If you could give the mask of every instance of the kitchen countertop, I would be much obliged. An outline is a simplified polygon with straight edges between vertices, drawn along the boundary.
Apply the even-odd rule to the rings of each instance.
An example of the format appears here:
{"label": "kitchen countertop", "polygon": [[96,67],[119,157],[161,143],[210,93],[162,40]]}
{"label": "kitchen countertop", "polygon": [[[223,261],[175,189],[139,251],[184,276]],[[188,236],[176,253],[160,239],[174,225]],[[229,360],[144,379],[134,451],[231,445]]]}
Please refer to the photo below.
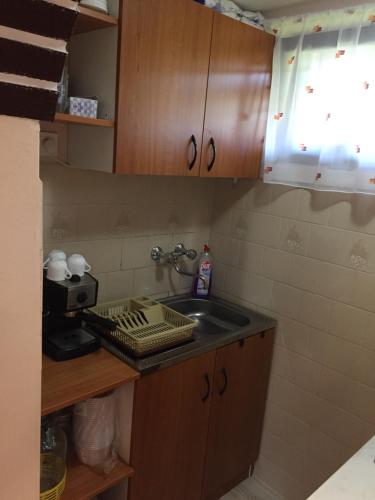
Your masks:
{"label": "kitchen countertop", "polygon": [[[226,305],[240,313],[251,316],[251,323],[245,327],[240,328],[238,331],[221,334],[212,334],[200,335],[194,334],[194,339],[190,342],[167,350],[160,353],[152,354],[143,358],[134,358],[124,353],[108,342],[104,339],[102,339],[103,346],[126,363],[141,373],[145,373],[176,364],[201,354],[220,348],[237,341],[262,333],[262,332],[276,327],[277,322],[273,319],[251,310],[213,296],[213,299],[224,306]],[[189,296],[179,296],[160,301],[166,305],[172,300]]]}
{"label": "kitchen countertop", "polygon": [[375,496],[375,436],[363,447],[328,480],[307,500],[374,500]]}

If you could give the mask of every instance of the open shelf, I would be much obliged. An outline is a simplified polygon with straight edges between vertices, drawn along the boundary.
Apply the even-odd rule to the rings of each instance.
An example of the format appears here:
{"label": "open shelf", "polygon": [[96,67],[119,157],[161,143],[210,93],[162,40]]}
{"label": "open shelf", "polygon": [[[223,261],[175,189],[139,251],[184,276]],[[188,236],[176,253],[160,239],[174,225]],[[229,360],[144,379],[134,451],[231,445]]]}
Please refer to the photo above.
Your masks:
{"label": "open shelf", "polygon": [[118,25],[118,19],[115,17],[80,5],[79,10],[79,15],[74,28],[74,34],[84,33],[100,29],[115,27]]}
{"label": "open shelf", "polygon": [[65,113],[55,113],[55,122],[77,124],[93,126],[113,128],[116,123],[112,120],[101,119],[84,117],[72,115]]}
{"label": "open shelf", "polygon": [[72,405],[79,402],[104,393],[139,378],[140,374],[102,348],[95,352],[72,360],[61,362],[54,361],[46,356],[43,356],[42,375],[42,415],[46,415]]}
{"label": "open shelf", "polygon": [[78,458],[73,453],[67,464],[67,477],[65,490],[61,498],[63,500],[88,500],[96,495],[101,493],[121,482],[121,481],[134,475],[134,470],[128,465],[121,461],[116,466],[109,474],[102,474],[87,466],[79,462]]}

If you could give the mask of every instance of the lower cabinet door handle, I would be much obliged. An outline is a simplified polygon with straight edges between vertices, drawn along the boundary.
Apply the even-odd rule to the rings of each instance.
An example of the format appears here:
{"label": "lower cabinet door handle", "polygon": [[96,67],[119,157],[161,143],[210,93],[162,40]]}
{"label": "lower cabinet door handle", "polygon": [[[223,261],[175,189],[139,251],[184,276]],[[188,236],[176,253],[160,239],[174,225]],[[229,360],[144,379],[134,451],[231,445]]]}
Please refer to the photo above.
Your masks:
{"label": "lower cabinet door handle", "polygon": [[207,389],[205,394],[202,398],[202,402],[206,402],[207,401],[209,397],[211,392],[211,388],[210,379],[208,373],[205,373],[204,378],[204,379],[206,383]]}
{"label": "lower cabinet door handle", "polygon": [[225,391],[226,392],[228,385],[228,375],[226,369],[223,367],[221,371],[221,373],[223,377],[224,381],[224,385],[223,386],[219,391],[220,396],[224,395]]}
{"label": "lower cabinet door handle", "polygon": [[192,161],[189,164],[189,170],[192,170],[195,165],[197,158],[198,152],[198,148],[196,139],[194,135],[192,135],[191,138],[191,142],[194,148],[194,153]]}
{"label": "lower cabinet door handle", "polygon": [[209,142],[209,145],[212,151],[212,159],[210,163],[209,163],[207,167],[207,171],[210,172],[214,166],[216,159],[216,147],[214,138],[212,137]]}

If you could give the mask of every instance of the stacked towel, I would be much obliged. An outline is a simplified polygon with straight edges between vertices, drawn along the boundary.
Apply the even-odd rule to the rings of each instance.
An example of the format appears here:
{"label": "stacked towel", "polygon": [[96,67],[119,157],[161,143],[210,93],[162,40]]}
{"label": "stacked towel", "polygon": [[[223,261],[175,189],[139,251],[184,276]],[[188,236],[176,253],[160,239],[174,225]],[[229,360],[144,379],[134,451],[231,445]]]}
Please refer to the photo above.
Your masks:
{"label": "stacked towel", "polygon": [[257,12],[248,11],[244,11],[239,7],[231,0],[194,0],[221,13],[244,23],[258,28],[264,30],[264,18],[262,14]]}

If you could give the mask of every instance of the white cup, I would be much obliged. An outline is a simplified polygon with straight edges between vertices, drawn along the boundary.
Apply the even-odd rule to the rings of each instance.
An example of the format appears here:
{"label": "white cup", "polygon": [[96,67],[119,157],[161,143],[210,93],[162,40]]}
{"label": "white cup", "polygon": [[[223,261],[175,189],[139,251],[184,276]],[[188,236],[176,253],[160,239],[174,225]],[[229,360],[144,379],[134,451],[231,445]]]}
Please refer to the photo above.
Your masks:
{"label": "white cup", "polygon": [[57,260],[61,260],[66,261],[66,255],[64,251],[60,250],[55,250],[54,248],[48,255],[47,259],[44,261],[43,266],[44,269],[47,269],[48,265],[49,262],[52,261]]}
{"label": "white cup", "polygon": [[72,274],[68,268],[66,260],[52,260],[48,262],[47,271],[47,279],[58,282],[63,280],[72,278]]}
{"label": "white cup", "polygon": [[81,277],[84,276],[85,272],[89,272],[91,270],[91,266],[87,263],[85,257],[79,254],[73,254],[68,257],[67,263],[69,271],[74,275],[77,275]]}

